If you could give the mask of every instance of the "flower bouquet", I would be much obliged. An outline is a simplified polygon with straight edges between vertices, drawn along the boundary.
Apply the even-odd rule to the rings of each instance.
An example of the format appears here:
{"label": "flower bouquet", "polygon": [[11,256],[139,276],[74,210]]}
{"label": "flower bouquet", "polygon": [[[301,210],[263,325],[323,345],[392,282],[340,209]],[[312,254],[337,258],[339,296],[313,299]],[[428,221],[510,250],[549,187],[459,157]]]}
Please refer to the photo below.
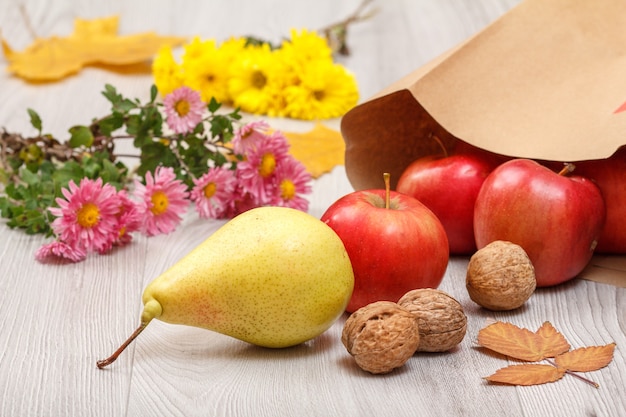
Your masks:
{"label": "flower bouquet", "polygon": [[[5,185],[0,201],[0,212],[10,227],[22,228],[28,233],[44,233],[55,238],[37,251],[36,258],[42,261],[58,257],[74,262],[83,260],[91,251],[102,254],[131,241],[133,232],[140,232],[149,236],[172,232],[179,224],[191,202],[202,218],[227,219],[254,207],[269,205],[290,207],[307,211],[311,177],[302,164],[288,153],[289,145],[282,132],[272,130],[267,122],[259,120],[243,124],[238,109],[220,114],[221,104],[213,98],[207,103],[202,100],[200,93],[186,86],[178,87],[158,102],[157,88],[153,85],[148,103],[124,97],[108,84],[102,94],[111,102],[111,113],[87,125],[70,127],[71,138],[64,143],[42,132],[42,121],[34,110],[29,109],[31,123],[39,133],[29,138],[1,131],[0,176]],[[139,153],[137,170],[132,173],[115,152],[115,143],[121,140],[132,140]]]}

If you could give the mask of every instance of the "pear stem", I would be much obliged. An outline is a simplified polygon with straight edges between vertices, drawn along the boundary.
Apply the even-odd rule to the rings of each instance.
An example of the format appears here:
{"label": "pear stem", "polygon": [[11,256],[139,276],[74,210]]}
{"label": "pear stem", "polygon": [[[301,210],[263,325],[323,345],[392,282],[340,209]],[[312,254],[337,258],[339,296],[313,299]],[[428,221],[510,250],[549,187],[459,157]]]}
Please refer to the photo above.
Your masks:
{"label": "pear stem", "polygon": [[390,208],[390,173],[384,173],[383,176],[384,181],[385,185],[385,208],[388,209]]}
{"label": "pear stem", "polygon": [[111,356],[105,359],[97,361],[96,365],[100,370],[107,366],[113,363],[118,357],[135,339],[147,326],[148,322],[142,322],[141,324],[130,336]]}
{"label": "pear stem", "polygon": [[573,172],[575,169],[575,165],[571,163],[565,163],[565,165],[558,174],[558,175],[562,176],[566,176]]}

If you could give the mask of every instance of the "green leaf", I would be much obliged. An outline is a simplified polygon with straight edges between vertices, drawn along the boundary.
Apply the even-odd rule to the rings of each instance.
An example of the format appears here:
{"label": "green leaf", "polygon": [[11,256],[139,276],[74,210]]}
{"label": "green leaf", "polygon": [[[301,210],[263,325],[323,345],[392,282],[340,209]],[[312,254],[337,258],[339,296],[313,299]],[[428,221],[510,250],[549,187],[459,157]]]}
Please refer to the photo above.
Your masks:
{"label": "green leaf", "polygon": [[137,172],[140,176],[144,176],[147,171],[153,172],[158,165],[170,166],[175,168],[179,166],[178,160],[170,148],[160,142],[151,142],[141,148],[140,166],[138,167]]}
{"label": "green leaf", "polygon": [[204,125],[203,123],[199,123],[194,129],[192,133],[192,134],[196,135],[201,136],[204,134],[205,130]]}
{"label": "green leaf", "polygon": [[0,216],[5,218],[8,217],[10,203],[7,197],[5,196],[0,196]]}
{"label": "green leaf", "polygon": [[102,119],[98,124],[99,129],[101,133],[105,136],[110,137],[114,131],[120,128],[124,125],[124,116],[118,112],[114,112],[114,113]]}
{"label": "green leaf", "polygon": [[210,113],[212,113],[212,114],[218,111],[221,106],[221,102],[220,104],[214,97],[211,97],[211,99],[207,107]]}
{"label": "green leaf", "polygon": [[69,132],[71,135],[69,142],[69,146],[73,148],[77,148],[81,146],[90,147],[93,143],[94,137],[91,131],[88,127],[84,126],[74,126],[69,129]]}
{"label": "green leaf", "polygon": [[52,162],[48,160],[44,160],[39,166],[39,170],[43,179],[51,180],[52,176],[52,173],[56,170],[56,166]]}
{"label": "green leaf", "polygon": [[145,108],[138,114],[129,115],[126,122],[126,130],[128,134],[135,137],[133,144],[137,148],[141,148],[149,143],[153,142],[153,137],[158,137],[162,136],[162,117],[156,108],[152,107],[148,108]]}
{"label": "green leaf", "polygon": [[37,112],[36,112],[32,109],[28,108],[27,111],[30,117],[30,122],[33,127],[41,134],[42,130],[42,121],[40,117]]}
{"label": "green leaf", "polygon": [[122,95],[118,94],[114,86],[113,86],[109,84],[105,84],[105,89],[102,93],[114,106],[122,100]]}
{"label": "green leaf", "polygon": [[94,179],[98,177],[99,177],[101,165],[96,161],[95,161],[91,158],[90,158],[84,162],[83,165],[84,176],[90,179]]}
{"label": "green leaf", "polygon": [[50,226],[48,225],[47,218],[42,211],[34,209],[26,210],[20,215],[19,220],[19,227],[24,228],[27,234],[32,234],[43,233],[48,231]]}
{"label": "green leaf", "polygon": [[35,173],[28,169],[25,169],[21,171],[21,179],[25,182],[30,186],[32,186],[36,185],[40,183],[40,177]]}
{"label": "green leaf", "polygon": [[8,159],[8,164],[12,172],[16,172],[22,165],[23,164],[23,160],[16,156],[10,156]]}
{"label": "green leaf", "polygon": [[21,199],[21,198],[14,183],[10,183],[5,187],[4,191],[6,195],[10,198],[15,200],[17,199]]}
{"label": "green leaf", "polygon": [[238,120],[242,119],[242,115],[240,114],[240,110],[241,109],[237,108],[235,110],[228,114],[228,118],[229,117],[234,120]]}
{"label": "green leaf", "polygon": [[210,128],[211,133],[214,137],[218,137],[222,136],[226,133],[233,133],[233,127],[232,122],[228,116],[220,115],[215,115],[210,122],[211,127]]}
{"label": "green leaf", "polygon": [[158,94],[158,90],[156,86],[155,84],[151,85],[150,94],[150,103],[153,103],[156,99]]}
{"label": "green leaf", "polygon": [[129,99],[121,99],[120,101],[114,104],[113,109],[114,112],[119,112],[123,114],[127,114],[130,111],[137,108],[137,104],[134,103],[134,102]]}
{"label": "green leaf", "polygon": [[84,170],[78,162],[74,161],[66,161],[62,167],[58,169],[53,173],[52,177],[54,181],[58,187],[66,187],[70,180],[73,180],[77,185],[81,179],[85,177]]}
{"label": "green leaf", "polygon": [[156,107],[148,107],[143,109],[141,113],[144,118],[143,126],[144,132],[150,132],[154,136],[162,136],[162,124],[163,120],[161,114]]}
{"label": "green leaf", "polygon": [[106,159],[102,161],[102,168],[100,173],[100,177],[104,182],[113,185],[117,190],[121,189],[123,180],[123,176],[117,166],[110,161]]}

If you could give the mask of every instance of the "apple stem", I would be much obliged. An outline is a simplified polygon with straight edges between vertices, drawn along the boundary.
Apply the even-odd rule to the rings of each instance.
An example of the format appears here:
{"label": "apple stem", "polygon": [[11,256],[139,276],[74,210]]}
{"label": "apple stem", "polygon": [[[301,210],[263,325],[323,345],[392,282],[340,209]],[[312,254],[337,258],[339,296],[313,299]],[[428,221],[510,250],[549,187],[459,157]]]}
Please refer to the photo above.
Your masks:
{"label": "apple stem", "polygon": [[390,173],[384,173],[383,176],[384,181],[385,185],[385,208],[388,209],[390,208]]}
{"label": "apple stem", "polygon": [[107,366],[113,363],[118,357],[135,339],[147,326],[148,322],[142,322],[141,324],[122,345],[109,357],[105,359],[97,361],[96,365],[100,370]]}
{"label": "apple stem", "polygon": [[448,158],[449,154],[447,149],[439,137],[431,132],[430,131],[429,137],[435,140],[443,152],[443,156]]}
{"label": "apple stem", "polygon": [[564,167],[562,169],[557,175],[566,176],[573,172],[575,169],[576,168],[574,164],[570,163],[565,163]]}

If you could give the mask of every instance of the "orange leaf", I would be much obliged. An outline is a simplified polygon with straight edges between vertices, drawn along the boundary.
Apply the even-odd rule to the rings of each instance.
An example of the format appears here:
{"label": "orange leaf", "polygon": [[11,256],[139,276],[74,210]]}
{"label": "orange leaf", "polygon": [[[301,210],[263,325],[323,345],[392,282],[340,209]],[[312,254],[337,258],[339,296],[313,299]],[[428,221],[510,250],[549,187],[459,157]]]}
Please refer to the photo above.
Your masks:
{"label": "orange leaf", "polygon": [[543,338],[542,347],[544,358],[553,357],[568,351],[570,349],[570,345],[562,334],[556,330],[550,322],[544,322],[542,326],[538,329],[536,333]]}
{"label": "orange leaf", "polygon": [[327,127],[320,123],[316,123],[313,129],[305,133],[283,132],[290,145],[290,153],[304,165],[313,178],[317,178],[323,174],[331,171],[335,166],[344,164],[345,144],[339,131]]}
{"label": "orange leaf", "polygon": [[478,343],[482,346],[510,357],[526,361],[538,361],[545,358],[544,353],[543,338],[537,334],[527,329],[521,328],[512,324],[498,321],[480,330],[478,334]]}
{"label": "orange leaf", "polygon": [[576,349],[558,356],[555,359],[555,363],[560,367],[570,371],[581,372],[588,372],[597,370],[606,366],[612,361],[614,350],[616,345],[614,342],[603,346],[595,346]]}
{"label": "orange leaf", "polygon": [[117,36],[118,22],[118,16],[91,20],[75,19],[73,33],[66,37],[52,37],[43,39],[39,38],[24,50],[20,52],[12,50],[3,38],[2,45],[4,54],[9,64],[8,70],[18,76],[30,81],[55,81],[79,71],[85,66],[90,65],[128,66],[146,61],[152,58],[161,46],[167,45],[172,46],[180,44],[186,39],[179,37],[160,36],[152,32],[123,36]]}
{"label": "orange leaf", "polygon": [[562,378],[565,374],[565,370],[550,365],[534,364],[523,364],[521,365],[513,365],[500,369],[491,376],[484,378],[491,382],[501,383],[515,385],[525,385],[523,386],[542,384],[556,381]]}

